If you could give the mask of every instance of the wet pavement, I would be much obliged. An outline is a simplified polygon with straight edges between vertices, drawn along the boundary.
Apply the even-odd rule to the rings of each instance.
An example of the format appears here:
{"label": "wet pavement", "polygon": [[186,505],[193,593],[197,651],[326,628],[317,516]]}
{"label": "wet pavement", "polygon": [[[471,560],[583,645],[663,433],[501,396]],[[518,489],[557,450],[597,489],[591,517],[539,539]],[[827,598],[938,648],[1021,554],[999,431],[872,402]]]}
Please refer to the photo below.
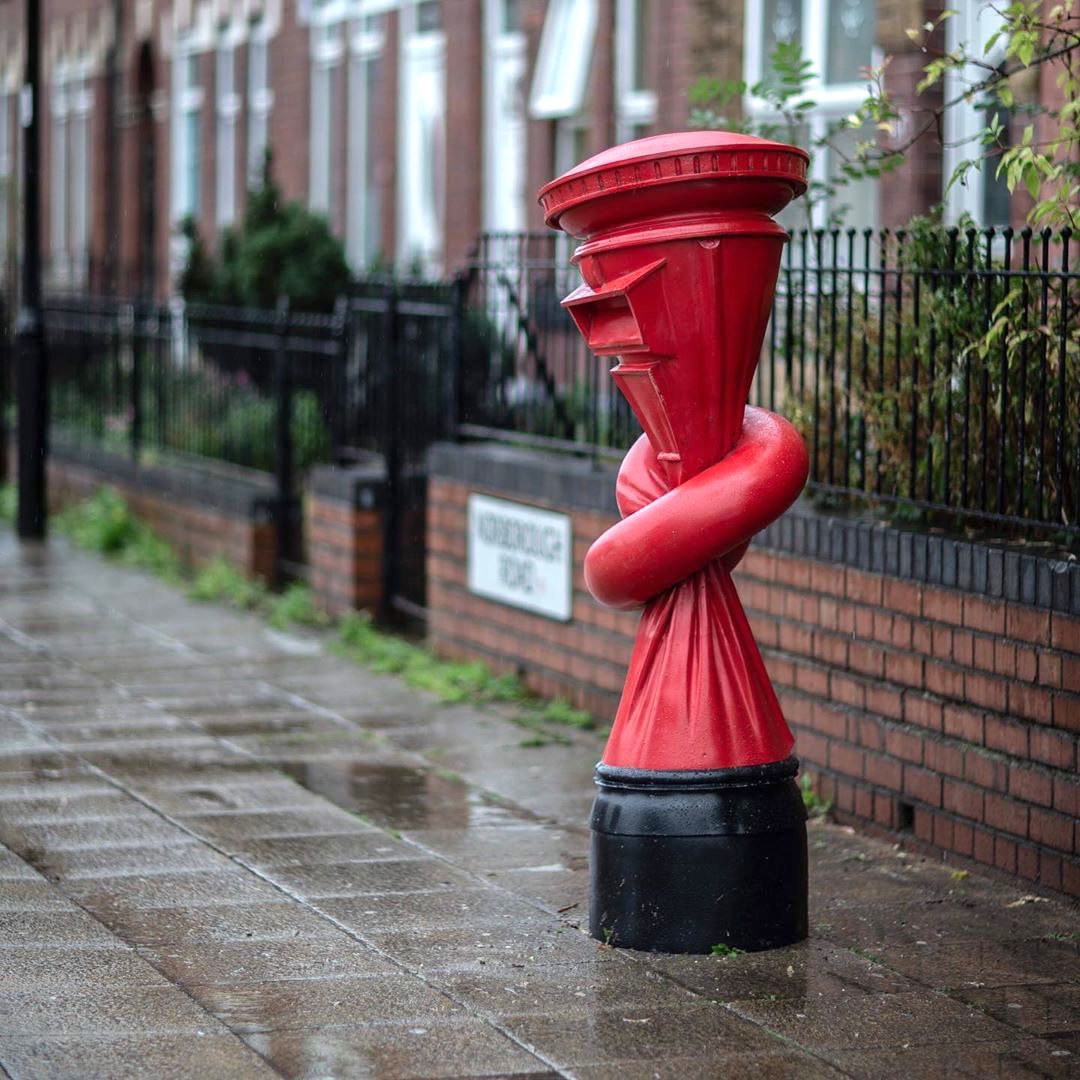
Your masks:
{"label": "wet pavement", "polygon": [[601,947],[583,932],[590,774],[601,744],[590,732],[538,747],[500,711],[450,706],[336,657],[316,634],[271,632],[259,619],[191,601],[160,582],[64,547],[24,548],[0,531],[0,1070],[13,1077],[619,1077],[749,1077],[1080,1076],[1080,919],[1075,908],[913,856],[831,825],[811,824],[812,940],[793,949],[721,959],[648,955]]}

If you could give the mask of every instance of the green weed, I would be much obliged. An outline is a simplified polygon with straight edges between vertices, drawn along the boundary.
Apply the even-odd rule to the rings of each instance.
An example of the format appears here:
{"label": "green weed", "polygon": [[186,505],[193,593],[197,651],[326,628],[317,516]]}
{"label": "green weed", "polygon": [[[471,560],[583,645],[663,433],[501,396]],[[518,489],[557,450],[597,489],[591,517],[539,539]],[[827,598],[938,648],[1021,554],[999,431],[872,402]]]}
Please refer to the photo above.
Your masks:
{"label": "green weed", "polygon": [[0,485],[0,521],[11,524],[15,521],[17,510],[17,488],[13,485]]}
{"label": "green weed", "polygon": [[813,789],[813,778],[804,772],[799,781],[804,805],[810,818],[826,818],[832,810],[833,804],[831,800],[822,800]]}
{"label": "green weed", "polygon": [[269,621],[275,628],[284,629],[292,625],[323,627],[330,625],[331,619],[316,606],[310,588],[300,583],[294,583],[288,587],[286,591],[272,600],[269,612]]}
{"label": "green weed", "polygon": [[[79,546],[146,570],[174,584],[188,582],[188,594],[195,600],[219,603],[264,615],[272,626],[281,629],[294,625],[329,627],[335,623],[317,607],[308,586],[296,583],[276,597],[260,582],[251,580],[223,558],[217,558],[192,575],[169,544],[142,523],[116,489],[105,487],[88,499],[65,510],[58,519],[59,527]],[[377,672],[396,675],[414,688],[430,692],[446,703],[498,703],[519,706],[508,719],[528,731],[520,746],[572,745],[568,736],[549,729],[551,725],[584,730],[595,728],[591,716],[563,699],[545,700],[533,695],[514,674],[495,674],[485,663],[442,660],[422,645],[379,630],[366,613],[352,613],[337,622],[333,650]],[[3,486],[0,490],[0,518],[14,516],[15,502],[14,488]]]}
{"label": "green weed", "polygon": [[113,487],[102,487],[91,497],[64,510],[57,518],[57,526],[79,547],[109,556],[116,556],[135,541],[140,526],[127,503]]}
{"label": "green weed", "polygon": [[594,722],[590,714],[574,707],[564,699],[556,698],[544,703],[540,709],[540,718],[546,722],[586,730],[594,728]]}
{"label": "green weed", "polygon": [[223,602],[242,610],[253,610],[265,608],[269,599],[268,592],[263,584],[251,580],[222,558],[216,558],[196,574],[188,593],[195,600]]}
{"label": "green weed", "polygon": [[114,488],[104,487],[89,498],[66,509],[56,519],[57,527],[79,547],[119,560],[127,565],[148,571],[172,583],[182,581],[183,569],[181,561],[170,545],[158,536],[136,517],[123,497]]}
{"label": "green weed", "polygon": [[731,958],[743,955],[744,951],[735,947],[723,943],[713,944],[711,951],[712,956],[722,958]]}

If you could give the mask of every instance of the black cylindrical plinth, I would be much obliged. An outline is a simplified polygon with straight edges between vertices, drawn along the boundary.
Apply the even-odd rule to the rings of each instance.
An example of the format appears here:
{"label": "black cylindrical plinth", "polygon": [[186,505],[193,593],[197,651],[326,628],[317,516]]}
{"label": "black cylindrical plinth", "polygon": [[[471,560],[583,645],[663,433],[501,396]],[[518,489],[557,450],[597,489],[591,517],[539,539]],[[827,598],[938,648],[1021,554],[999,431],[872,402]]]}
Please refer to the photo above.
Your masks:
{"label": "black cylindrical plinth", "polygon": [[779,947],[803,940],[808,934],[806,812],[795,777],[799,766],[795,758],[771,764],[720,770],[656,771],[597,765],[595,776],[598,791],[592,814],[590,932],[596,938],[616,946],[663,952],[709,953],[717,944],[750,952]]}

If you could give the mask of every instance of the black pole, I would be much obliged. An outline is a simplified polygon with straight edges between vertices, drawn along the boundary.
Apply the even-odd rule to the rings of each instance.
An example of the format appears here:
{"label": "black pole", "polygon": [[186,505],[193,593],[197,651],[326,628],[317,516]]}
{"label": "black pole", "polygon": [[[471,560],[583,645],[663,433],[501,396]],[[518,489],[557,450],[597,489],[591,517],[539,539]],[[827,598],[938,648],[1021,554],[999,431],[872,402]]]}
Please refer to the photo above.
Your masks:
{"label": "black pole", "polygon": [[291,378],[288,348],[289,318],[290,309],[288,298],[281,297],[277,307],[277,338],[274,361],[275,427],[275,510],[276,544],[273,586],[282,587],[285,579],[285,563],[291,555],[293,514],[293,452],[291,422]]}
{"label": "black pole", "polygon": [[386,622],[394,616],[394,601],[400,591],[401,502],[402,498],[401,468],[401,437],[399,412],[401,379],[401,359],[398,355],[398,297],[396,285],[390,280],[385,289],[381,348],[377,360],[378,407],[381,411],[380,448],[384,460],[385,482],[385,499],[383,515],[383,583],[380,616]]}
{"label": "black pole", "polygon": [[48,405],[47,359],[44,340],[41,309],[40,212],[40,0],[26,0],[26,71],[21,103],[23,123],[23,218],[24,230],[20,308],[16,324],[15,342],[18,421],[18,496],[17,533],[21,539],[43,539],[46,531],[46,473]]}

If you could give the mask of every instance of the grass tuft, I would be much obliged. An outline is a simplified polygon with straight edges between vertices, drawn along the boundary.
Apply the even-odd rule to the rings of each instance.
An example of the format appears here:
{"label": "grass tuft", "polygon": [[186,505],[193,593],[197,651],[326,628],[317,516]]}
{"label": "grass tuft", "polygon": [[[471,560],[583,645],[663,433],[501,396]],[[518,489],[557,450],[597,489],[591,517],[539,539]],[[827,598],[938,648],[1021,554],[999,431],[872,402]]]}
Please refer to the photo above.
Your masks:
{"label": "grass tuft", "polygon": [[808,773],[803,773],[799,781],[803,802],[808,814],[812,818],[825,818],[831,813],[833,805],[832,800],[822,800],[813,789],[813,779]]}
{"label": "grass tuft", "polygon": [[249,579],[224,559],[216,558],[196,573],[189,589],[189,596],[200,601],[222,602],[242,610],[264,610],[269,602],[269,594],[264,585]]}
{"label": "grass tuft", "polygon": [[309,587],[299,583],[293,583],[281,595],[273,598],[269,611],[269,621],[275,628],[284,629],[292,625],[323,627],[330,625],[331,620],[328,615],[317,607]]}
{"label": "grass tuft", "polygon": [[[333,620],[318,608],[308,586],[294,583],[276,597],[263,583],[251,580],[223,558],[217,558],[193,574],[170,545],[140,521],[116,488],[103,487],[89,498],[64,510],[57,519],[58,528],[78,546],[151,573],[175,585],[186,584],[189,597],[261,614],[278,630],[297,625],[322,628],[334,626]],[[545,700],[530,692],[515,674],[496,674],[485,663],[442,660],[422,645],[378,629],[367,613],[351,613],[337,622],[334,650],[380,673],[397,675],[414,688],[430,692],[446,703],[499,703],[518,707],[509,719],[529,732],[521,746],[570,745],[570,739],[550,727],[595,730],[591,716],[563,699]],[[0,485],[0,520],[14,520],[16,509],[15,488]]]}
{"label": "grass tuft", "polygon": [[726,959],[742,955],[745,951],[721,942],[711,947],[711,955],[715,957]]}

